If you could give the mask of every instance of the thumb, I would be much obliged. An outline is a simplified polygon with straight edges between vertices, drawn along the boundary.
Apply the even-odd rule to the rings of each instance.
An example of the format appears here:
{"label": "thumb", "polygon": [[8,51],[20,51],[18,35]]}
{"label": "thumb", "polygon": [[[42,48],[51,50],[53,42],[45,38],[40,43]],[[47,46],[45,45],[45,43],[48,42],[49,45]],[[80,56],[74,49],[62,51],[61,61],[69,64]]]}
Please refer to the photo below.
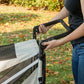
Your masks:
{"label": "thumb", "polygon": [[47,42],[43,42],[42,45],[45,45],[43,46],[48,45],[50,44]]}

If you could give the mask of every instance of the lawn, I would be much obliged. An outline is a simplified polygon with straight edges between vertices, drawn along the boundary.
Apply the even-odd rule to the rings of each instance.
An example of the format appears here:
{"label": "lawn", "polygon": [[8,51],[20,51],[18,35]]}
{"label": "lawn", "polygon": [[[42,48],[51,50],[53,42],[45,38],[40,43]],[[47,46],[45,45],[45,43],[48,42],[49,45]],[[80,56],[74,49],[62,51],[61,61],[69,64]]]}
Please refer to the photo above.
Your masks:
{"label": "lawn", "polygon": [[[9,44],[14,43],[25,41],[31,39],[32,39],[33,29],[33,27],[42,23],[48,22],[50,19],[54,17],[57,13],[56,11],[52,11],[38,10],[28,10],[28,8],[19,7],[11,6],[0,5],[0,45],[5,45]],[[73,79],[71,65],[71,59],[72,53],[71,55],[72,49],[72,45],[71,47],[70,43],[66,43],[66,44],[59,47],[55,48],[51,50],[46,51],[46,60],[47,58],[46,65],[46,84],[74,84]],[[60,24],[55,25],[53,28],[51,28],[46,34],[42,34],[38,36],[38,39],[45,39],[52,36],[59,34],[65,31],[66,31],[62,25]],[[63,21],[67,22],[67,18]]]}

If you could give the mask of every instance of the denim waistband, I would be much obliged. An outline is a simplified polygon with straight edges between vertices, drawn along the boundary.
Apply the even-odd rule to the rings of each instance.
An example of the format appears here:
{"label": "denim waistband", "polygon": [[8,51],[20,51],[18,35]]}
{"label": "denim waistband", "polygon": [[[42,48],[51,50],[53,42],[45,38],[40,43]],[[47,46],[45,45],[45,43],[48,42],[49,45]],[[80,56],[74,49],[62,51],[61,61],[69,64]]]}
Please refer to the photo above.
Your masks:
{"label": "denim waistband", "polygon": [[80,43],[76,44],[72,44],[72,46],[73,48],[77,46],[80,48],[84,48],[84,43]]}

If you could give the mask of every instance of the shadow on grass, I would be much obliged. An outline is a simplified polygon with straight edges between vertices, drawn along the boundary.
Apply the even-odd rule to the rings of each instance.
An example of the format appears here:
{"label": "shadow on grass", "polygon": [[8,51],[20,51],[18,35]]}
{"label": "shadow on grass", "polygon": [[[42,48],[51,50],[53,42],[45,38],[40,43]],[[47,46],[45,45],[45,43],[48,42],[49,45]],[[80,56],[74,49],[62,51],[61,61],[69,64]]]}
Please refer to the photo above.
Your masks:
{"label": "shadow on grass", "polygon": [[0,45],[6,45],[14,43],[16,43],[24,41],[29,40],[33,38],[33,30],[31,29],[25,29],[23,30],[15,31],[8,33],[10,32],[6,32],[2,33],[0,31]]}
{"label": "shadow on grass", "polygon": [[12,23],[13,24],[17,22],[21,22],[22,21],[26,22],[27,21],[32,21],[30,20],[35,19],[40,16],[37,15],[32,13],[3,13],[1,14],[0,15],[0,24],[4,23],[2,24],[4,24],[8,22]]}

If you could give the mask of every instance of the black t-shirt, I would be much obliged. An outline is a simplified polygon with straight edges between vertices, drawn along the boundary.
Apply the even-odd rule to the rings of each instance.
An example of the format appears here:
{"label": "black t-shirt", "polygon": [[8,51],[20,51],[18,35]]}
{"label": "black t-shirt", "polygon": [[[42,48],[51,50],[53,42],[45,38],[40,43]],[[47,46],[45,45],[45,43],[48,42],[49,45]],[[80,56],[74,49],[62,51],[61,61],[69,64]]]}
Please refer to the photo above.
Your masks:
{"label": "black t-shirt", "polygon": [[[80,0],[64,0],[64,5],[69,12],[69,22],[70,28],[72,28],[74,30],[80,26],[83,22],[83,17],[82,13]],[[73,43],[71,44],[82,43],[84,42],[84,37],[77,39],[71,42]]]}

